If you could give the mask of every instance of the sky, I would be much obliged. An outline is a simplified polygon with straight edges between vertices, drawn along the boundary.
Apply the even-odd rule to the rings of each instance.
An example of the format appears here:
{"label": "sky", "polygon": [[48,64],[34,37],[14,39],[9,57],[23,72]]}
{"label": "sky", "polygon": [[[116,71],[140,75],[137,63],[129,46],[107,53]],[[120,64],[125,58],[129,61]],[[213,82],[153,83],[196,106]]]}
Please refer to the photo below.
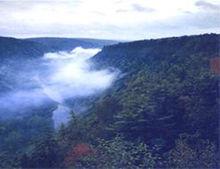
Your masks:
{"label": "sky", "polygon": [[0,0],[0,36],[9,36],[21,38],[32,37],[77,37],[103,39],[128,40],[132,40],[156,38],[187,35],[209,33],[220,33],[220,0]]}

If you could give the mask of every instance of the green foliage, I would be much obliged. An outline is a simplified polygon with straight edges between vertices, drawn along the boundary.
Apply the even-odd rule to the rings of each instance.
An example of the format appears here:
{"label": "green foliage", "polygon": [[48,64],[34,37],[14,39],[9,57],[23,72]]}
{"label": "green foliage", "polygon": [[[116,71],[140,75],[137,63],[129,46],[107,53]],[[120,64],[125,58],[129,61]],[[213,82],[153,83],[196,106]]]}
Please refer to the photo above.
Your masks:
{"label": "green foliage", "polygon": [[51,133],[53,132],[53,123],[52,121],[50,112],[45,111],[43,114],[42,112],[36,113],[31,113],[22,118],[19,118],[0,120],[0,168],[11,168],[15,167],[16,168],[20,167],[20,160],[24,155],[25,154],[30,151],[40,138],[45,137],[49,131],[50,134]]}
{"label": "green foliage", "polygon": [[114,139],[110,140],[107,141],[102,139],[98,140],[98,145],[93,148],[94,149],[94,153],[88,156],[84,157],[80,159],[76,162],[74,167],[77,168],[86,168],[90,169],[94,168],[105,169],[116,169],[123,168],[130,169],[153,168],[155,165],[156,157],[153,156],[151,151],[147,145],[143,143],[134,143],[126,141],[119,137],[115,137]]}
{"label": "green foliage", "polygon": [[57,141],[55,140],[53,134],[51,133],[49,133],[43,137],[39,140],[36,141],[38,142],[33,143],[33,147],[21,157],[20,162],[21,167],[26,168],[49,168],[58,167],[58,163],[61,158],[59,153],[59,149]]}
{"label": "green foliage", "polygon": [[[183,135],[180,139],[176,140],[176,144],[175,148],[170,151],[168,155],[168,164],[169,168],[181,169],[202,168],[213,169],[217,169],[218,167],[218,162],[217,157],[216,148],[214,144],[207,140],[198,140],[196,141],[195,137],[190,137],[192,138],[185,137],[184,139]],[[191,143],[194,142],[193,144]]]}

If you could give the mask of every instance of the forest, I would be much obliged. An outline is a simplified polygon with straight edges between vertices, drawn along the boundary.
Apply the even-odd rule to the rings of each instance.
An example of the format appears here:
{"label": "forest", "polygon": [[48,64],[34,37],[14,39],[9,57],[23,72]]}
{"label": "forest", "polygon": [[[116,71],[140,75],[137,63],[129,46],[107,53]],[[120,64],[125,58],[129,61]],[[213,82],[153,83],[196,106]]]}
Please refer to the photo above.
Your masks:
{"label": "forest", "polygon": [[[220,61],[220,34],[204,34],[198,35],[155,39],[127,42],[86,41],[85,47],[103,47],[101,51],[91,58],[96,70],[107,68],[118,73],[117,78],[111,86],[102,93],[76,101],[75,104],[89,105],[86,110],[80,113],[73,109],[67,123],[61,125],[58,129],[53,127],[52,112],[57,105],[52,101],[46,106],[29,109],[27,113],[20,115],[18,111],[13,119],[0,116],[0,168],[65,168],[88,169],[156,169],[164,168],[183,169],[193,169],[198,168],[217,169],[219,158],[219,106],[220,102],[219,93]],[[49,51],[69,50],[77,46],[83,46],[82,42],[75,42],[56,40],[53,44],[54,39],[46,40],[32,39],[20,40],[0,38],[0,57],[1,65],[5,65],[11,59],[23,60],[20,65],[16,65],[18,68],[27,62],[28,56],[39,57]],[[4,82],[7,75],[0,73],[0,92],[10,90],[14,82],[10,82],[11,75],[7,76],[7,83]]]}

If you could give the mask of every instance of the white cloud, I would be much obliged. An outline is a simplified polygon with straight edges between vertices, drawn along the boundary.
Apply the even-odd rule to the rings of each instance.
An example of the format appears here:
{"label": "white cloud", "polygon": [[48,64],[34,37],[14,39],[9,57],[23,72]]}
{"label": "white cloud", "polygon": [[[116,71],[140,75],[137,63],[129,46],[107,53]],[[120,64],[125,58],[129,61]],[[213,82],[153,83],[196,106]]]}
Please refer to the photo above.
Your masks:
{"label": "white cloud", "polygon": [[[192,22],[187,23],[180,21],[184,18],[181,16],[185,13],[190,14],[192,18],[196,18],[202,12],[208,15],[211,11],[210,10],[204,11],[205,6],[210,9],[220,4],[218,0],[208,0],[204,1],[190,0],[179,1],[175,0],[73,0],[39,1],[29,1],[25,0],[17,1],[0,1],[0,12],[1,16],[0,23],[0,31],[2,35],[8,35],[24,37],[25,36],[60,36],[85,37],[115,39],[135,39],[166,36],[163,30],[163,25],[157,24],[166,22],[166,25],[175,25],[177,35],[181,35],[183,26],[185,31]],[[204,28],[195,30],[188,29],[187,34],[196,34],[205,31]],[[216,31],[216,27],[212,29],[211,23],[209,24],[209,20],[205,20],[210,27],[207,31]],[[220,13],[216,10],[213,15],[217,15]],[[180,23],[184,23],[186,25],[177,25]]]}
{"label": "white cloud", "polygon": [[113,81],[115,77],[114,73],[107,70],[98,70],[100,71],[92,70],[91,69],[92,64],[89,61],[89,59],[100,51],[100,49],[84,49],[80,47],[76,47],[73,51],[69,53],[65,52],[57,53],[49,53],[44,56],[47,64],[47,68],[50,72],[47,76],[39,77],[39,81],[46,94],[54,100],[61,103],[64,100],[69,98],[82,97],[88,96],[98,92],[102,91],[110,86]]}

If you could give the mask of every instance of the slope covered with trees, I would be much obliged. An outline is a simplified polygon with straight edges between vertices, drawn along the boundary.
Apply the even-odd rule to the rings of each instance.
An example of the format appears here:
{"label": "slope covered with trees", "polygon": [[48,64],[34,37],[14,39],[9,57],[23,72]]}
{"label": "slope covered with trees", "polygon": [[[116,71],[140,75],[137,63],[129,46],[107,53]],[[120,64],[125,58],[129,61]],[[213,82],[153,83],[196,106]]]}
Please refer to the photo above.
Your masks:
{"label": "slope covered with trees", "polygon": [[[88,126],[86,134],[90,136],[85,140],[94,140],[98,137],[109,140],[118,136],[122,136],[125,140],[137,143],[141,141],[151,147],[159,147],[154,153],[159,153],[160,160],[156,159],[155,166],[163,167],[190,168],[213,168],[217,167],[215,160],[218,144],[218,129],[219,121],[218,117],[219,107],[219,76],[213,68],[213,61],[219,60],[219,42],[220,36],[215,34],[206,34],[206,35],[178,37],[153,40],[148,40],[118,44],[118,45],[107,46],[98,54],[92,59],[99,67],[112,67],[120,70],[121,72],[115,84],[107,91],[100,98],[89,111],[87,117],[81,120]],[[166,162],[162,162],[164,158]]]}
{"label": "slope covered with trees", "polygon": [[172,140],[182,132],[186,132],[192,134],[198,133],[202,137],[211,139],[217,142],[218,132],[218,75],[213,72],[210,63],[214,58],[219,57],[219,35],[211,34],[207,35],[172,38],[125,43],[120,44],[107,47],[94,58],[94,62],[98,63],[102,66],[107,67],[115,67],[122,71],[122,77],[116,82],[112,88],[106,95],[99,104],[103,106],[107,102],[112,104],[113,100],[121,108],[111,112],[111,118],[110,123],[114,121],[114,126],[118,130],[133,136],[142,137],[145,141],[150,141],[152,137],[166,141],[170,144],[170,139]]}

